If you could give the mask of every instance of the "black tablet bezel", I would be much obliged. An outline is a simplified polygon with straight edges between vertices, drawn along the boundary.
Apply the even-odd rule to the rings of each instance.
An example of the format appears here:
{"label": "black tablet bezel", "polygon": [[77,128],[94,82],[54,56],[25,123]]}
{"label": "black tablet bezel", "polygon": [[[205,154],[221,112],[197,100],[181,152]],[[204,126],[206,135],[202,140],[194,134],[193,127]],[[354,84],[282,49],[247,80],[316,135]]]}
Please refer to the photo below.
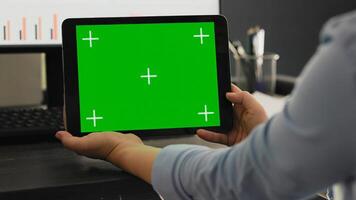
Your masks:
{"label": "black tablet bezel", "polygon": [[[66,19],[62,25],[63,47],[64,87],[65,93],[64,97],[65,107],[65,122],[66,130],[76,135],[84,135],[89,133],[81,132],[80,125],[79,89],[78,80],[77,45],[76,44],[76,25],[118,24],[134,24],[157,23],[201,22],[214,22],[215,26],[216,48],[217,67],[219,94],[220,122],[220,126],[208,127],[202,127],[206,129],[219,132],[226,133],[232,129],[233,112],[231,103],[225,97],[226,92],[231,91],[230,68],[228,48],[228,38],[227,21],[223,16],[217,15],[211,15],[207,16],[182,16],[150,17],[135,17],[113,18],[88,18]],[[201,127],[197,127],[195,128],[177,128],[167,129],[145,130],[141,130],[123,131],[143,135],[160,135],[183,134],[194,134],[196,129]]]}

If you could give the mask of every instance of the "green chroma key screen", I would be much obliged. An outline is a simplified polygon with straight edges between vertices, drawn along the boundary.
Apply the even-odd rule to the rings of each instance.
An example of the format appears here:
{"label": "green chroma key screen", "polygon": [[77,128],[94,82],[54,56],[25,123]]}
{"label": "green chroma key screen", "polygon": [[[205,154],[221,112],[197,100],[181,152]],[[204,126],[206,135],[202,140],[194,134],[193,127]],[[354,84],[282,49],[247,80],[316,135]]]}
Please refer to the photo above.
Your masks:
{"label": "green chroma key screen", "polygon": [[195,23],[163,23],[141,24],[91,25],[76,25],[79,86],[80,121],[82,132],[105,131],[118,131],[205,127],[220,126],[216,52],[214,26],[214,22],[199,22]]}

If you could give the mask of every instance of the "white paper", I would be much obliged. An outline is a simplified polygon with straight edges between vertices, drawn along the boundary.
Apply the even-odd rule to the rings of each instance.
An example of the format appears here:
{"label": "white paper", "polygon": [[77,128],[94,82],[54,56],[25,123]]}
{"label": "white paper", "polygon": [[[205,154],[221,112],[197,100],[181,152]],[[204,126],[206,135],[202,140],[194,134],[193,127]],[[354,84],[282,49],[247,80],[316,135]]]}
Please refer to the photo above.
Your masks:
{"label": "white paper", "polygon": [[281,112],[283,109],[285,105],[287,97],[284,97],[272,96],[259,92],[255,92],[253,95],[262,105],[265,109],[267,113],[268,117],[270,117],[277,113]]}

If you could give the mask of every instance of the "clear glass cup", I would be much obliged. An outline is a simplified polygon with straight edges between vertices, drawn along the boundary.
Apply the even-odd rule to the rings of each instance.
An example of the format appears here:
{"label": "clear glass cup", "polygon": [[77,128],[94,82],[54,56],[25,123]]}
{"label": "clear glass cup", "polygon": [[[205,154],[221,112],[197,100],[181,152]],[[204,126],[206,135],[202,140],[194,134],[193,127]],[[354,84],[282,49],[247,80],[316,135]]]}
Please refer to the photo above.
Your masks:
{"label": "clear glass cup", "polygon": [[231,70],[232,82],[234,83],[242,89],[250,92],[259,91],[268,94],[273,95],[275,94],[277,74],[277,62],[279,58],[279,55],[274,53],[267,53],[262,56],[253,56],[247,55],[242,58],[240,57],[234,57],[235,62]]}

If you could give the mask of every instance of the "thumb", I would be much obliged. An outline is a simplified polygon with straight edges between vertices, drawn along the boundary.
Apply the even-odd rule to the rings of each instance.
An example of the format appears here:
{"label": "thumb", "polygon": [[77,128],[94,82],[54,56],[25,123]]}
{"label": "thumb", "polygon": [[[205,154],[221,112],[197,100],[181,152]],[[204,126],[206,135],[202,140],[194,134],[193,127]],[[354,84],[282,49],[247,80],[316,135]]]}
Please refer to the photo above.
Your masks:
{"label": "thumb", "polygon": [[64,147],[70,150],[74,151],[78,153],[81,153],[84,148],[83,149],[83,144],[81,138],[73,136],[68,132],[64,131],[60,131],[56,133],[55,137],[61,141]]}
{"label": "thumb", "polygon": [[222,144],[227,145],[228,140],[227,135],[220,133],[218,133],[203,129],[198,129],[196,133],[200,138],[209,142],[218,143]]}

